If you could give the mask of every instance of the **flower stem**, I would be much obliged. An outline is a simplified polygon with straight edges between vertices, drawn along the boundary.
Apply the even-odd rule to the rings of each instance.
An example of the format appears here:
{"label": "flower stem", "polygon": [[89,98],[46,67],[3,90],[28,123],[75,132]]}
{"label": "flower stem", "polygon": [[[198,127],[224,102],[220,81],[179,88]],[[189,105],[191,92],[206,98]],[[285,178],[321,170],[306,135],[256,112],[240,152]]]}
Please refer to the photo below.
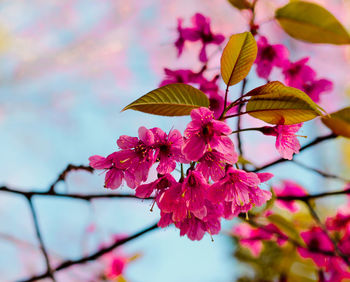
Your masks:
{"label": "flower stem", "polygon": [[237,133],[245,131],[261,131],[261,128],[259,127],[255,127],[257,128],[248,128],[236,130],[231,132],[231,134]]}

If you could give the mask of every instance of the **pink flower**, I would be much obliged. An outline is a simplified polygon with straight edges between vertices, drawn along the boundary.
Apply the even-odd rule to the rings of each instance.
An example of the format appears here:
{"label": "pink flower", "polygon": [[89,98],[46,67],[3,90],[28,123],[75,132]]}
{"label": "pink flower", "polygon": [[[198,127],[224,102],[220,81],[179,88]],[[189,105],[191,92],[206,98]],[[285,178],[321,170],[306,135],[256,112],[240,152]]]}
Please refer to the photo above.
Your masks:
{"label": "pink flower", "polygon": [[199,172],[195,171],[189,171],[188,175],[185,179],[183,183],[182,192],[182,196],[186,203],[188,210],[194,214],[197,218],[202,219],[207,215],[207,210],[204,204],[204,199],[205,201],[207,191],[209,186],[203,176]]}
{"label": "pink flower", "polygon": [[172,222],[179,222],[185,219],[188,211],[185,199],[184,200],[183,194],[182,183],[177,183],[173,185],[163,193],[160,196],[157,200],[158,207],[160,208],[161,212],[171,214],[171,218]]}
{"label": "pink flower", "polygon": [[201,62],[207,62],[206,46],[209,44],[213,44],[220,45],[224,41],[225,37],[221,34],[215,34],[211,31],[210,24],[210,19],[205,17],[201,14],[197,13],[192,18],[193,28],[182,28],[181,24],[181,20],[178,20],[178,30],[179,36],[175,44],[178,50],[179,55],[182,53],[185,40],[192,41],[202,41],[202,48],[200,52],[199,58]]}
{"label": "pink flower", "polygon": [[172,213],[172,221],[177,222],[184,220],[189,212],[193,213],[197,218],[202,219],[207,215],[207,211],[204,202],[207,193],[208,185],[202,175],[198,172],[194,171],[190,171],[183,183],[179,184],[174,184],[167,190],[160,196],[158,201],[158,205],[162,212],[168,213]]}
{"label": "pink flower", "polygon": [[300,60],[294,63],[290,62],[286,64],[284,68],[283,73],[285,77],[285,81],[288,86],[294,87],[300,89],[302,89],[303,86],[305,81],[314,81],[314,80],[316,76],[316,72],[310,67],[305,64],[309,61],[308,57]]}
{"label": "pink flower", "polygon": [[160,83],[160,87],[163,86],[173,83],[191,83],[196,81],[196,76],[198,75],[191,70],[182,69],[176,70],[171,70],[167,68],[165,68],[164,71],[166,75],[166,78]]}
{"label": "pink flower", "polygon": [[[284,181],[282,187],[274,187],[273,189],[277,197],[282,196],[303,196],[307,195],[307,193],[304,188],[292,181],[288,180]],[[296,212],[299,210],[299,206],[295,201],[291,201],[277,200],[276,203],[281,207],[287,209],[292,212]]]}
{"label": "pink flower", "polygon": [[182,148],[182,152],[188,160],[198,160],[208,151],[216,149],[215,150],[223,154],[231,154],[234,150],[234,146],[232,141],[227,135],[231,133],[231,129],[223,122],[214,120],[213,112],[206,108],[202,107],[202,108],[192,110],[191,114],[192,120],[188,125],[184,133],[186,139]]}
{"label": "pink flower", "polygon": [[178,38],[175,42],[175,47],[177,48],[178,52],[178,58],[182,53],[184,48],[185,40],[186,40],[183,33],[182,22],[183,21],[182,19],[178,19],[177,22],[178,23],[177,28],[178,34]]}
{"label": "pink flower", "polygon": [[157,173],[164,174],[172,172],[176,167],[176,162],[180,161],[183,163],[188,163],[183,156],[181,151],[181,147],[183,143],[183,138],[181,134],[178,130],[171,130],[168,135],[163,131],[159,128],[154,128],[150,130],[154,133],[154,139],[155,159],[160,162],[157,168]]}
{"label": "pink flower", "polygon": [[206,232],[211,235],[215,235],[219,233],[221,229],[220,217],[222,216],[222,206],[213,204],[209,201],[205,199],[204,206],[207,211],[208,211],[206,216],[201,219],[197,218],[194,214],[190,213],[188,215],[183,221],[175,223],[176,227],[180,229],[180,236],[188,235],[186,236],[192,240],[201,240]]}
{"label": "pink flower", "polygon": [[260,173],[256,174],[251,172],[247,172],[229,167],[224,178],[213,184],[209,191],[208,198],[213,202],[226,202],[227,204],[225,217],[230,217],[230,215],[235,215],[240,212],[246,212],[254,206],[260,206],[271,198],[271,192],[262,190],[257,186],[274,176],[269,173]]}
{"label": "pink flower", "polygon": [[284,46],[279,44],[275,45],[270,45],[265,37],[261,36],[257,42],[258,48],[258,52],[257,57],[255,63],[258,65],[256,70],[259,77],[266,79],[268,78],[274,66],[280,67],[284,67],[288,62],[289,53],[287,48]]}
{"label": "pink flower", "polygon": [[322,93],[331,91],[333,88],[333,83],[330,81],[326,79],[322,79],[318,80],[315,80],[305,81],[303,85],[301,90],[302,90],[315,102],[319,102],[320,100],[320,96]]}
{"label": "pink flower", "polygon": [[307,248],[298,248],[299,254],[304,258],[310,258],[320,267],[326,266],[329,264],[331,257],[326,254],[322,254],[329,252],[330,254],[334,252],[334,248],[332,243],[325,233],[319,227],[315,227],[308,231],[302,232],[300,234],[302,238],[307,245]]}
{"label": "pink flower", "polygon": [[331,91],[333,88],[333,83],[326,79],[322,79],[316,80],[316,72],[310,67],[306,65],[309,59],[310,58],[304,58],[294,63],[290,63],[285,66],[283,73],[285,76],[285,81],[288,86],[294,87],[299,89],[303,91],[310,96],[311,99],[315,102],[320,102],[320,96],[322,93]]}
{"label": "pink flower", "polygon": [[123,163],[128,157],[121,151],[115,152],[109,155],[105,158],[101,156],[96,155],[89,157],[90,166],[96,169],[103,169],[107,171],[105,178],[105,188],[117,189],[122,183],[122,181],[125,176],[125,164]]}
{"label": "pink flower", "polygon": [[123,256],[115,256],[111,258],[106,270],[106,273],[105,273],[108,279],[114,279],[123,274],[123,273],[128,262],[128,258]]}
{"label": "pink flower", "polygon": [[135,188],[142,182],[147,180],[150,167],[152,166],[155,160],[154,157],[153,147],[155,140],[153,132],[149,130],[144,127],[140,127],[138,132],[139,134],[139,138],[124,135],[120,137],[117,141],[118,146],[122,149],[122,152],[128,157],[120,161],[125,163],[126,169],[125,178],[129,187],[131,188]]}
{"label": "pink flower", "polygon": [[197,171],[201,172],[204,177],[208,181],[211,176],[212,181],[217,181],[225,176],[225,168],[227,164],[233,165],[238,159],[238,155],[233,151],[224,155],[224,154],[220,153],[215,150],[206,152],[199,160],[199,163],[196,168]]}
{"label": "pink flower", "polygon": [[163,192],[168,188],[177,183],[176,182],[176,181],[171,174],[165,174],[165,175],[160,177],[156,180],[150,183],[141,185],[136,188],[136,194],[135,192],[136,197],[143,198],[147,198],[151,196],[154,191],[156,191],[156,198],[158,198],[161,194]]}
{"label": "pink flower", "polygon": [[288,237],[283,234],[275,225],[269,224],[263,227],[258,228],[254,228],[246,223],[242,223],[234,227],[233,231],[233,235],[239,237],[239,241],[241,245],[247,247],[252,253],[255,257],[259,256],[262,250],[263,246],[262,241],[272,240],[277,242],[280,246],[281,245],[288,241]]}
{"label": "pink flower", "polygon": [[275,145],[277,150],[282,157],[286,159],[292,160],[294,152],[299,154],[300,144],[295,133],[297,133],[301,127],[302,123],[298,124],[290,125],[279,125],[272,127],[263,127],[261,130],[262,134],[276,136],[276,141]]}

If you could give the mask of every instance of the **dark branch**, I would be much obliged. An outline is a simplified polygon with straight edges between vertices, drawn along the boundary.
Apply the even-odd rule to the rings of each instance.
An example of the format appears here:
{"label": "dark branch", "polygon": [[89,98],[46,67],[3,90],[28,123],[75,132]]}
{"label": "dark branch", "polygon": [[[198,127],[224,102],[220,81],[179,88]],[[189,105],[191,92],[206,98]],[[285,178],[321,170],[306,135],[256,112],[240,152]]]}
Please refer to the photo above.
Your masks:
{"label": "dark branch", "polygon": [[348,189],[344,190],[331,192],[326,192],[312,195],[298,196],[280,196],[276,197],[276,199],[286,201],[290,201],[299,200],[305,202],[306,202],[309,200],[314,199],[331,196],[342,195],[350,194],[350,189]]}
{"label": "dark branch", "polygon": [[[149,232],[158,228],[157,223],[155,223],[149,227],[142,230],[126,238],[119,240],[116,242],[107,247],[105,247],[88,256],[86,256],[76,260],[67,260],[63,262],[59,265],[53,269],[54,272],[62,270],[70,267],[74,265],[78,265],[91,261],[95,260],[99,258],[105,254],[110,252],[116,248],[143,235]],[[47,272],[40,274],[27,279],[22,280],[20,280],[24,282],[35,281],[46,278],[50,276],[48,272]]]}
{"label": "dark branch", "polygon": [[54,282],[55,280],[54,275],[52,270],[51,267],[49,258],[48,253],[45,247],[40,230],[40,229],[36,213],[35,209],[33,205],[32,199],[31,197],[27,197],[31,213],[34,224],[36,235],[40,245],[40,248],[44,257],[46,265],[47,271],[46,269],[47,277],[50,277]]}
{"label": "dark branch", "polygon": [[119,198],[130,198],[144,200],[150,200],[155,199],[152,197],[141,199],[139,198],[134,195],[130,194],[89,194],[85,195],[81,194],[72,194],[60,193],[53,191],[42,192],[36,191],[23,191],[15,189],[10,188],[6,186],[1,186],[0,189],[0,193],[1,191],[26,196],[24,197],[40,196],[49,196],[53,197],[70,198],[78,199],[87,201],[91,201],[93,199]]}
{"label": "dark branch", "polygon": [[[338,136],[332,133],[331,134],[324,136],[319,137],[317,138],[313,141],[308,144],[301,147],[300,152],[301,152],[307,149],[324,141],[332,139],[337,137]],[[281,163],[288,161],[289,160],[281,158],[277,160],[276,160],[261,167],[254,170],[253,172],[257,172],[265,169],[275,165]]]}
{"label": "dark branch", "polygon": [[89,166],[79,165],[78,166],[76,165],[69,164],[61,173],[55,181],[51,184],[49,188],[49,192],[54,192],[55,187],[60,181],[64,181],[69,173],[72,171],[79,170],[84,170],[90,172],[91,174],[94,170],[93,168]]}

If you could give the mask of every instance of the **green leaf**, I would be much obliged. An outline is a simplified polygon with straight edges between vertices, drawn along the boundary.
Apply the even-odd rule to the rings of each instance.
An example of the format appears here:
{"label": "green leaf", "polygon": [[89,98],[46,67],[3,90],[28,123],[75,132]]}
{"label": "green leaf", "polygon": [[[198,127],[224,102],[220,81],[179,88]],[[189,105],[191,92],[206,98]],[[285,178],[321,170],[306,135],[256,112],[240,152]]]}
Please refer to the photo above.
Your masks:
{"label": "green leaf", "polygon": [[274,81],[252,90],[245,96],[251,96],[251,97],[247,104],[246,111],[248,114],[256,118],[271,124],[281,124],[290,125],[310,120],[318,116],[323,116],[322,111],[324,110],[314,103],[310,97],[302,91],[296,88],[288,87],[277,81]]}
{"label": "green leaf", "polygon": [[329,128],[337,135],[342,136],[348,138],[350,138],[350,107],[347,107],[322,118],[322,122]]}
{"label": "green leaf", "polygon": [[269,221],[275,225],[286,235],[290,238],[298,242],[299,244],[304,245],[300,236],[298,230],[296,230],[294,224],[283,217],[277,214],[273,214],[267,217],[268,221]]}
{"label": "green leaf", "polygon": [[250,3],[246,0],[228,0],[230,4],[234,6],[236,8],[240,10],[249,9],[253,8],[252,7],[251,3]]}
{"label": "green leaf", "polygon": [[230,86],[238,83],[247,76],[256,58],[257,54],[257,45],[255,40],[253,36],[250,32],[243,32],[245,33],[236,34],[232,35],[229,40],[223,51],[221,59],[221,74],[224,81],[226,85]]}
{"label": "green leaf", "polygon": [[164,116],[180,116],[189,115],[192,109],[209,106],[209,99],[203,92],[189,85],[180,83],[174,83],[176,84],[171,84],[161,87],[150,92],[141,97],[125,107],[122,111],[130,109],[147,113]]}
{"label": "green leaf", "polygon": [[347,31],[337,19],[326,9],[316,4],[302,1],[293,1],[276,11],[275,17],[287,34],[297,39],[313,43],[327,43],[340,45],[343,44],[350,44],[350,37]]}

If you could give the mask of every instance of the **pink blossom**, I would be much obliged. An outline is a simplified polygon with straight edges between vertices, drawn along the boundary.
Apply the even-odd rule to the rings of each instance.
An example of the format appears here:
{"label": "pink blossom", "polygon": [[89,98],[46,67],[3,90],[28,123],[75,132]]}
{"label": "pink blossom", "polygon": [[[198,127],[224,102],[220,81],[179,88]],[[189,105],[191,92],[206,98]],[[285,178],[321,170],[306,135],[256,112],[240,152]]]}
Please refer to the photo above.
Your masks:
{"label": "pink blossom", "polygon": [[307,248],[298,248],[299,254],[304,258],[311,258],[319,267],[328,266],[331,257],[323,253],[331,252],[329,253],[334,253],[334,248],[332,243],[325,233],[319,227],[315,227],[308,231],[302,232],[300,234],[307,246]]}
{"label": "pink blossom", "polygon": [[192,110],[191,115],[192,121],[188,124],[184,134],[186,139],[182,148],[182,152],[188,160],[198,160],[208,151],[216,149],[215,150],[223,154],[231,154],[234,150],[234,146],[232,140],[227,135],[231,133],[232,130],[223,122],[214,120],[213,112],[206,108],[202,107],[202,108]]}
{"label": "pink blossom", "polygon": [[297,133],[301,127],[302,123],[298,124],[290,125],[279,125],[272,127],[263,127],[261,130],[262,134],[276,136],[276,141],[275,145],[277,150],[282,157],[286,159],[292,160],[294,152],[299,154],[300,144],[295,133]]}
{"label": "pink blossom", "polygon": [[160,83],[160,87],[163,86],[173,83],[191,83],[196,81],[196,76],[198,75],[191,70],[183,69],[175,70],[171,70],[167,68],[165,68],[164,71],[166,75],[166,78]]}
{"label": "pink blossom", "polygon": [[224,178],[213,184],[210,188],[208,198],[214,202],[224,202],[228,203],[226,209],[226,217],[230,217],[230,214],[235,215],[240,212],[246,212],[254,206],[260,206],[271,198],[271,192],[262,190],[258,186],[273,176],[270,173],[256,174],[252,172],[248,172],[230,167],[229,167]]}
{"label": "pink blossom", "polygon": [[179,56],[182,52],[185,41],[202,41],[202,48],[200,52],[199,58],[201,62],[207,62],[208,60],[206,52],[206,46],[209,44],[213,44],[220,45],[224,41],[225,37],[221,34],[215,34],[211,31],[210,24],[210,19],[205,17],[201,14],[197,13],[191,18],[193,26],[192,28],[182,28],[181,24],[181,20],[178,21],[178,30],[179,36],[175,44],[178,50]]}
{"label": "pink blossom", "polygon": [[300,89],[302,89],[305,81],[314,81],[314,80],[316,76],[316,72],[310,67],[305,64],[309,61],[308,57],[300,60],[294,63],[290,62],[284,66],[284,68],[283,73],[285,77],[285,81],[288,86],[294,87]]}
{"label": "pink blossom", "polygon": [[331,91],[333,88],[333,83],[329,80],[325,79],[321,79],[319,80],[315,80],[305,81],[302,86],[302,90],[315,102],[319,102],[320,100],[320,96],[322,93]]}
{"label": "pink blossom", "polygon": [[262,241],[271,240],[277,241],[278,245],[283,245],[289,238],[283,234],[275,225],[271,224],[265,225],[267,226],[257,228],[253,227],[246,223],[242,223],[234,227],[233,232],[232,230],[233,235],[239,237],[239,241],[241,245],[247,247],[252,253],[256,258],[260,255],[263,246]]}
{"label": "pink blossom", "polygon": [[189,171],[188,175],[185,179],[183,183],[182,192],[182,196],[186,203],[188,210],[194,214],[197,218],[202,219],[207,215],[207,210],[204,204],[204,202],[209,185],[207,184],[205,179],[202,174],[196,171]]}
{"label": "pink blossom", "polygon": [[205,199],[204,206],[207,211],[208,211],[206,216],[201,219],[197,218],[194,214],[190,213],[188,215],[183,221],[175,223],[176,227],[180,229],[180,236],[188,235],[186,236],[192,240],[201,240],[206,232],[211,235],[215,235],[219,233],[221,229],[220,216],[221,218],[223,210],[221,205],[215,205],[209,201]]}
{"label": "pink blossom", "polygon": [[122,149],[122,151],[126,157],[119,162],[124,162],[126,167],[125,176],[127,183],[130,188],[135,188],[142,182],[147,180],[150,167],[152,166],[155,160],[154,155],[153,148],[155,140],[153,132],[149,130],[144,127],[140,127],[138,132],[139,134],[139,138],[124,135],[120,137],[117,141],[118,146]]}
{"label": "pink blossom", "polygon": [[294,87],[299,89],[305,92],[315,102],[320,102],[320,96],[322,93],[331,91],[333,88],[333,84],[330,80],[324,79],[316,79],[316,72],[310,67],[306,64],[310,58],[304,58],[294,63],[290,63],[285,66],[283,73],[285,77],[285,81],[288,86]]}
{"label": "pink blossom", "polygon": [[154,133],[154,139],[155,159],[160,162],[157,168],[157,173],[164,174],[172,172],[176,167],[176,162],[180,160],[183,164],[187,162],[183,156],[181,151],[181,147],[183,143],[183,138],[181,134],[178,130],[171,130],[168,135],[163,131],[159,128],[154,128],[150,130]]}
{"label": "pink blossom", "polygon": [[289,53],[287,48],[284,46],[279,44],[273,45],[269,44],[265,36],[261,36],[257,42],[258,48],[258,52],[257,57],[255,63],[258,65],[256,70],[259,77],[266,79],[268,79],[271,72],[274,66],[280,67],[284,67],[288,62]]}
{"label": "pink blossom", "polygon": [[158,205],[162,212],[168,213],[172,213],[172,218],[174,222],[183,221],[189,212],[193,213],[197,218],[202,219],[207,215],[207,211],[204,202],[207,193],[208,185],[205,180],[203,176],[198,172],[194,171],[190,171],[188,175],[185,179],[183,183],[179,184],[174,184],[167,190],[160,196],[158,201]]}
{"label": "pink blossom", "polygon": [[106,270],[106,273],[105,273],[108,279],[114,279],[123,274],[123,273],[128,262],[128,258],[123,256],[119,256],[114,256],[111,258]]}
{"label": "pink blossom", "polygon": [[186,38],[184,37],[182,24],[183,20],[182,19],[178,19],[177,22],[177,26],[178,38],[175,42],[174,44],[178,51],[178,58],[182,53],[183,51]]}
{"label": "pink blossom", "polygon": [[187,215],[188,211],[185,199],[183,195],[182,183],[177,183],[168,188],[165,192],[161,194],[157,201],[158,206],[163,213],[166,213],[171,214],[171,218],[173,222],[179,222],[185,219]]}
{"label": "pink blossom", "polygon": [[125,167],[121,161],[125,159],[126,155],[122,153],[124,152],[118,151],[120,152],[115,152],[109,155],[105,158],[101,156],[95,155],[89,158],[90,163],[88,164],[95,169],[103,169],[107,171],[105,178],[105,188],[117,189],[122,183],[124,176]]}
{"label": "pink blossom", "polygon": [[[283,182],[282,187],[274,187],[273,189],[277,197],[282,196],[303,196],[307,195],[307,193],[304,188],[292,181],[288,180],[284,181]],[[295,201],[291,201],[277,200],[276,203],[281,207],[287,209],[292,212],[296,212],[299,210],[299,206]]]}
{"label": "pink blossom", "polygon": [[225,155],[216,151],[217,150],[213,150],[205,153],[199,160],[196,170],[202,173],[206,180],[209,180],[210,176],[213,181],[217,181],[225,176],[225,168],[227,164],[232,165],[237,162],[238,158],[237,153],[233,151]]}
{"label": "pink blossom", "polygon": [[154,191],[156,191],[156,197],[158,198],[162,192],[163,192],[168,188],[175,184],[176,182],[172,175],[168,174],[164,174],[166,175],[160,177],[156,180],[150,183],[145,184],[141,185],[136,188],[136,194],[135,192],[136,197],[143,198],[147,198],[151,196]]}

